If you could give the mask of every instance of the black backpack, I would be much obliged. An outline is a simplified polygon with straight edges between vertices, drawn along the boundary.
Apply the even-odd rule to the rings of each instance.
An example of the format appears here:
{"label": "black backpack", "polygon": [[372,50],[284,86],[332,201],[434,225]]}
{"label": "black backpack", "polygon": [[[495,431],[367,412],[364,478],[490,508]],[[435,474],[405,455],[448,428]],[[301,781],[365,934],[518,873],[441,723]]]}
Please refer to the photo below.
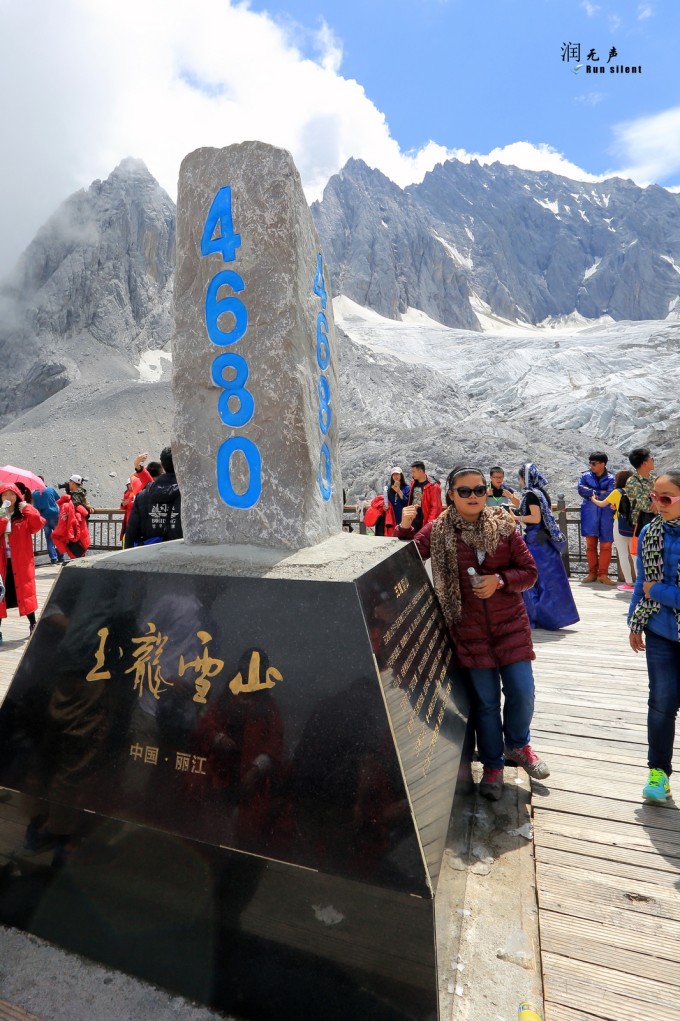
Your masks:
{"label": "black backpack", "polygon": [[618,510],[618,520],[619,533],[623,536],[634,536],[634,527],[632,523],[632,506],[629,498],[623,491],[622,493]]}

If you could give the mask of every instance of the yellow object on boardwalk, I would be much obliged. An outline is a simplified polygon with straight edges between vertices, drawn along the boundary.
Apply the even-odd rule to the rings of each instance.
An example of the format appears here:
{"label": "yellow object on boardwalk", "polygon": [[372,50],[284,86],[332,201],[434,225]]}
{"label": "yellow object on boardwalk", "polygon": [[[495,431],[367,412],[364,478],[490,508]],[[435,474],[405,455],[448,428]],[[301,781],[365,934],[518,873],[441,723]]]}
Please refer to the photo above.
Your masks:
{"label": "yellow object on boardwalk", "polygon": [[542,1021],[542,1016],[538,1008],[533,1004],[529,1002],[523,1002],[519,1004],[518,1017],[518,1021]]}

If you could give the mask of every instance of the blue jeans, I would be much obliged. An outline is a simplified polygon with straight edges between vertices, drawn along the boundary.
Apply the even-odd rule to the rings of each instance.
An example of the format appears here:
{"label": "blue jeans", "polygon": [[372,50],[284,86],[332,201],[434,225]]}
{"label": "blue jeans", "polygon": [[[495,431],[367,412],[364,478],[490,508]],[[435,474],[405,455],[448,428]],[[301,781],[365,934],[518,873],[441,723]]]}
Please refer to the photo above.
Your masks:
{"label": "blue jeans", "polygon": [[649,678],[648,723],[648,767],[662,769],[667,775],[671,775],[676,716],[680,705],[680,642],[667,639],[656,634],[647,629],[645,633],[647,667]]}
{"label": "blue jeans", "polygon": [[[503,752],[504,744],[513,749],[524,747],[530,740],[530,728],[534,707],[534,682],[531,661],[523,661],[496,668],[470,668],[469,672],[473,691],[474,718],[479,758],[486,768],[501,768],[504,763]],[[501,720],[501,687],[504,695],[503,715]]]}
{"label": "blue jeans", "polygon": [[50,560],[53,563],[64,560],[63,554],[59,554],[52,540],[52,532],[56,526],[51,526],[46,522],[44,526],[44,531],[47,549]]}

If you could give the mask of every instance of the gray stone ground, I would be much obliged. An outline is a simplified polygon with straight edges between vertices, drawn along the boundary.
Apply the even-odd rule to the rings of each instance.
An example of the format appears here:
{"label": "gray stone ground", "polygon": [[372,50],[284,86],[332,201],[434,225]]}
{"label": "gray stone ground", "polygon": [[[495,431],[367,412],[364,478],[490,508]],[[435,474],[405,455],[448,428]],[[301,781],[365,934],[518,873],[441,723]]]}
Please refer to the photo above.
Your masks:
{"label": "gray stone ground", "polygon": [[188,1021],[211,1021],[228,1017],[117,972],[101,967],[75,955],[69,954],[33,936],[0,926],[0,999],[16,1005],[46,1021]]}

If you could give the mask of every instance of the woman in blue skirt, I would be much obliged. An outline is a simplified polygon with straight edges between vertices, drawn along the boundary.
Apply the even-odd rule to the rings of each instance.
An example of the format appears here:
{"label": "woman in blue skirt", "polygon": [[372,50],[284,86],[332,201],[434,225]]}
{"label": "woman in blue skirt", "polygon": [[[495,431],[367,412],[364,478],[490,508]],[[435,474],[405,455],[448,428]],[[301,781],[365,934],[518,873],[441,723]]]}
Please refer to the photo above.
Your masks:
{"label": "woman in blue skirt", "polygon": [[548,630],[557,630],[577,622],[579,617],[561,556],[566,542],[552,513],[547,481],[534,463],[529,463],[520,468],[519,477],[523,488],[517,517],[525,526],[525,541],[535,561],[538,571],[538,579],[534,587],[523,593],[526,608],[532,628],[542,628]]}

